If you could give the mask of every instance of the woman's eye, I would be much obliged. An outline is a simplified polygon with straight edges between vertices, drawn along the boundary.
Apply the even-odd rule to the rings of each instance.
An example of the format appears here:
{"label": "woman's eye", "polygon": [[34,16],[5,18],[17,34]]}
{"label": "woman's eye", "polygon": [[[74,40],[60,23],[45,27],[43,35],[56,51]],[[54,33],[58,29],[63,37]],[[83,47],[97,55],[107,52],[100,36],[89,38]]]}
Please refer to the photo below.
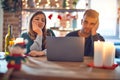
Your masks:
{"label": "woman's eye", "polygon": [[45,22],[45,19],[40,20],[43,22]]}
{"label": "woman's eye", "polygon": [[40,19],[36,19],[34,20],[38,20]]}

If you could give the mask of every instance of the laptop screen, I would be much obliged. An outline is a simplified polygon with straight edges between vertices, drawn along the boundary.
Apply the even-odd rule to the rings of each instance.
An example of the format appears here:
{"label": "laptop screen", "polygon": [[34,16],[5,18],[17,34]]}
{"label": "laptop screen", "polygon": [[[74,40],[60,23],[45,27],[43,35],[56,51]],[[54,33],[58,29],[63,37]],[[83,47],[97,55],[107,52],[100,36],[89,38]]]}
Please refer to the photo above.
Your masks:
{"label": "laptop screen", "polygon": [[59,61],[83,61],[84,51],[84,38],[82,37],[49,37],[51,36],[47,37],[47,46],[46,44],[47,50],[47,58],[48,60]]}

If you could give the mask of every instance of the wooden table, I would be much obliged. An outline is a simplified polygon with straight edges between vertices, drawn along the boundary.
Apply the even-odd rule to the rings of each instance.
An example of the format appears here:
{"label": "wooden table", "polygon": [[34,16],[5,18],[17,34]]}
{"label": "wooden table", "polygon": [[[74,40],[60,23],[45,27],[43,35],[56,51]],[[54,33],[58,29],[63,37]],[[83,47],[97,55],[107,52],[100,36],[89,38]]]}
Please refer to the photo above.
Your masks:
{"label": "wooden table", "polygon": [[66,79],[70,80],[85,79],[120,79],[120,66],[119,66],[114,70],[99,69],[97,68],[88,67],[87,64],[93,61],[93,59],[89,57],[85,57],[84,60],[84,62],[63,62],[47,61],[46,57],[39,57],[35,58],[31,57],[28,57],[28,61],[24,64],[23,63],[21,71],[17,71],[12,74],[12,77],[18,79],[25,79],[32,80],[36,79],[35,80],[39,79],[44,80],[59,80],[63,79],[68,80]]}
{"label": "wooden table", "polygon": [[113,80],[118,79],[116,80],[120,79],[120,66],[119,66],[113,70],[105,69],[96,68],[88,67],[87,64],[93,61],[93,58],[89,57],[84,57],[84,62],[63,62],[51,61],[47,61],[46,57],[28,57],[28,58],[27,62],[22,65],[22,69],[19,71],[14,71],[11,76],[11,80],[81,80],[86,79],[90,80],[95,79],[102,79],[106,80],[107,79],[111,79]]}

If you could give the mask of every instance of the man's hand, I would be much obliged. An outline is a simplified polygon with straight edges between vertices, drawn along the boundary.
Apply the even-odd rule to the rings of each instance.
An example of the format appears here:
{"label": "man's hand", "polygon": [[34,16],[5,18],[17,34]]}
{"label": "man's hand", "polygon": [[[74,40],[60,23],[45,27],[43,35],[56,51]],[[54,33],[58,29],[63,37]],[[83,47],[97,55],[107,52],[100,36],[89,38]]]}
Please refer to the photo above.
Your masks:
{"label": "man's hand", "polygon": [[96,35],[97,34],[97,30],[99,25],[99,21],[97,21],[95,25],[91,30],[91,35]]}

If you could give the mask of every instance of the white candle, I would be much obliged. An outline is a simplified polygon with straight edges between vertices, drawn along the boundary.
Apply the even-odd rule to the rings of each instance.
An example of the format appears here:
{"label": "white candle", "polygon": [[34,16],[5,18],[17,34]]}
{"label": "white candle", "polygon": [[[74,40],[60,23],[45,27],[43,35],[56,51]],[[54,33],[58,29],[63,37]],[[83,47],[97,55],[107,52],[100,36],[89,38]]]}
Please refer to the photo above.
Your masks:
{"label": "white candle", "polygon": [[100,41],[94,41],[94,66],[98,67],[102,67],[103,65],[103,61],[104,63],[103,58],[103,46],[104,42]]}
{"label": "white candle", "polygon": [[22,38],[16,38],[15,43],[23,43],[24,41],[24,39]]}
{"label": "white candle", "polygon": [[104,45],[103,49],[104,57],[104,61],[103,65],[106,67],[111,67],[113,65],[115,56],[115,48],[113,43],[109,42],[105,42]]}

